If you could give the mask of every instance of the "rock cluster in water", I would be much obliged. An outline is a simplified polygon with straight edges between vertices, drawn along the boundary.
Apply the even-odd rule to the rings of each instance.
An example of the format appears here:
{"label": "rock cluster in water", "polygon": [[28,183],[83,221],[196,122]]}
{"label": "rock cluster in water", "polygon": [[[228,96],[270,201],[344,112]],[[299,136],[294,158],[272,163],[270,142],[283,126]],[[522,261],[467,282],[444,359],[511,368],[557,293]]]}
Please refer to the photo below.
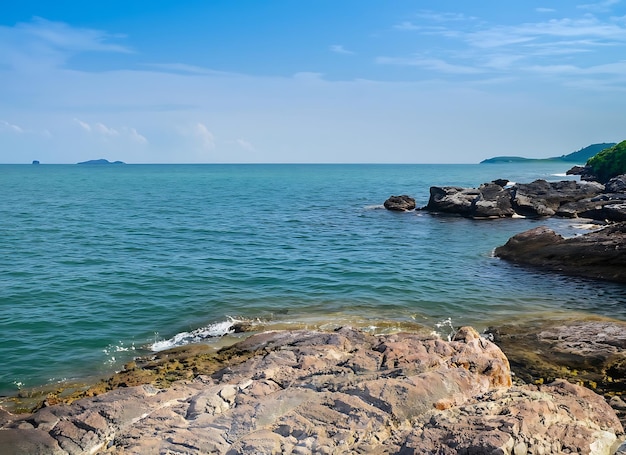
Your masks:
{"label": "rock cluster in water", "polygon": [[515,184],[509,187],[501,181],[486,183],[477,188],[465,188],[453,186],[431,187],[429,201],[424,209],[433,212],[458,214],[466,217],[478,219],[500,218],[516,216],[537,217],[559,216],[572,218],[577,217],[611,221],[626,221],[626,186],[621,183],[626,181],[626,175],[612,179],[606,186],[596,182],[584,182],[568,181],[550,182],[543,180],[536,180],[530,183]]}
{"label": "rock cluster in water", "polygon": [[[605,223],[614,224],[600,231],[573,238],[566,239],[545,227],[535,228],[517,235],[510,239],[506,245],[498,247],[495,252],[498,257],[521,264],[583,277],[621,282],[626,282],[626,174],[610,179],[605,185],[595,182],[557,181],[536,180],[530,183],[509,185],[507,180],[499,179],[475,188],[466,188],[454,186],[431,186],[429,201],[423,209],[435,213],[455,214],[474,219],[488,219],[520,216],[537,218],[554,216],[591,219]],[[412,210],[411,206],[399,204],[399,198],[408,198],[408,196],[393,196],[385,202],[385,207],[391,210]]]}
{"label": "rock cluster in water", "polygon": [[[310,331],[288,331],[257,334],[225,350],[224,362],[213,374],[199,374],[193,379],[175,382],[164,390],[151,385],[136,385],[66,404],[48,406],[26,416],[0,415],[0,449],[5,453],[81,454],[86,453],[128,454],[162,453],[275,454],[345,453],[382,454],[400,453],[415,454],[499,453],[504,454],[553,453],[609,454],[625,434],[615,413],[602,397],[587,389],[561,380],[548,385],[512,385],[509,362],[500,349],[470,328],[459,329],[452,341],[412,334],[372,336],[348,327],[329,333]],[[173,351],[174,364],[186,364],[179,351]],[[167,364],[168,353],[160,357]],[[164,362],[153,368],[165,368]]]}

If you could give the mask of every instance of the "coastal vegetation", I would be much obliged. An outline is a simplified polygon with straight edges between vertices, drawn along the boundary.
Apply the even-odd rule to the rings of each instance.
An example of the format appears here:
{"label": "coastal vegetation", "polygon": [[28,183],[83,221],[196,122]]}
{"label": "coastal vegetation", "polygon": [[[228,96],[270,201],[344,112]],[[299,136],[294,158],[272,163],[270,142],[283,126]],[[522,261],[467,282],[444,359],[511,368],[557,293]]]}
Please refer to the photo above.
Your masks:
{"label": "coastal vegetation", "polygon": [[579,163],[583,163],[600,152],[617,144],[614,143],[600,143],[590,145],[579,150],[566,155],[562,155],[557,157],[543,158],[528,158],[516,156],[499,156],[483,160],[480,164],[511,163],[517,162],[521,163],[525,162],[548,161]]}
{"label": "coastal vegetation", "polygon": [[626,174],[626,140],[607,149],[603,150],[596,155],[592,157],[587,161],[586,166],[590,168],[591,172],[597,179],[600,183],[606,183],[612,178],[622,174]]}

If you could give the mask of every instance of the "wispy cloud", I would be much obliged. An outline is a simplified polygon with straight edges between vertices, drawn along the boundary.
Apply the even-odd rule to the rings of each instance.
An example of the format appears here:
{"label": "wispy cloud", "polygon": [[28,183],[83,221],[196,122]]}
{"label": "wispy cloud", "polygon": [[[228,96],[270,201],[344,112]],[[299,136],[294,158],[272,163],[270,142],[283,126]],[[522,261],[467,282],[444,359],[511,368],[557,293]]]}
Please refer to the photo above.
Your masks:
{"label": "wispy cloud", "polygon": [[[591,10],[604,11],[617,4],[619,0],[608,0],[586,5],[579,5],[588,12],[575,17],[564,17],[505,25],[493,24],[475,17],[462,14],[423,11],[415,15],[412,20],[393,25],[396,30],[413,32],[410,36],[414,38],[416,49],[427,49],[407,56],[379,56],[374,61],[379,64],[390,64],[416,67],[448,77],[479,75],[485,78],[518,77],[525,72],[540,75],[559,75],[573,77],[577,74],[600,77],[607,74],[608,69],[621,67],[621,63],[615,60],[617,56],[626,55],[626,22],[623,18],[590,13]],[[554,8],[535,8],[537,13],[558,13]],[[576,67],[581,71],[570,71]]]}
{"label": "wispy cloud", "polygon": [[418,56],[405,58],[380,57],[375,61],[380,64],[384,64],[420,67],[426,69],[451,74],[478,74],[484,72],[481,69],[469,66],[459,65],[452,64],[441,59],[425,58]]}
{"label": "wispy cloud", "polygon": [[334,44],[329,47],[330,51],[334,52],[335,53],[348,55],[352,55],[355,53],[354,52],[347,49],[342,45],[338,44]]}
{"label": "wispy cloud", "polygon": [[594,3],[577,5],[577,8],[594,12],[599,13],[606,12],[610,12],[613,6],[620,3],[620,0],[605,0],[603,1]]}
{"label": "wispy cloud", "polygon": [[110,127],[101,122],[88,123],[76,118],[72,120],[84,131],[88,133],[104,139],[111,138],[119,138],[126,139],[139,144],[147,144],[148,142],[145,136],[141,135],[135,128],[124,126],[117,128]]}
{"label": "wispy cloud", "polygon": [[23,134],[25,130],[21,127],[3,120],[0,120],[0,132],[5,132],[3,131],[19,134]]}
{"label": "wispy cloud", "polygon": [[394,25],[393,28],[397,30],[405,30],[410,31],[421,30],[424,28],[422,27],[417,25],[410,21],[404,21],[402,22]]}
{"label": "wispy cloud", "polygon": [[113,41],[125,38],[123,35],[115,35],[94,29],[73,27],[63,22],[56,22],[36,17],[30,22],[21,22],[12,27],[6,26],[0,26],[0,61],[14,68],[27,69],[64,66],[71,56],[85,52],[108,52],[129,53],[133,51],[129,48]]}
{"label": "wispy cloud", "polygon": [[215,135],[210,131],[206,125],[200,122],[186,126],[178,127],[179,134],[191,141],[198,148],[204,151],[212,150],[215,149]]}
{"label": "wispy cloud", "polygon": [[255,147],[249,142],[243,139],[239,138],[234,141],[243,149],[247,151],[254,152],[256,151]]}
{"label": "wispy cloud", "polygon": [[429,11],[423,11],[415,15],[419,18],[437,22],[449,22],[472,21],[478,19],[473,16],[468,16],[462,13],[439,12]]}

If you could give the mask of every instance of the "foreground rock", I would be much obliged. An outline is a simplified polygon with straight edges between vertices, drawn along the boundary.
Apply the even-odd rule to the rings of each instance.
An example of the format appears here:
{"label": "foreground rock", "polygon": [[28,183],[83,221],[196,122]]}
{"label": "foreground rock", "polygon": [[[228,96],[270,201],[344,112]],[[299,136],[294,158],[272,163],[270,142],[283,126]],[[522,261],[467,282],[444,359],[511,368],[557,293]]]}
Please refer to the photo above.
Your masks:
{"label": "foreground rock", "polygon": [[621,222],[608,226],[600,230],[580,236],[565,239],[547,227],[540,227],[529,230],[511,237],[506,244],[495,249],[495,256],[520,264],[560,272],[571,275],[626,283],[626,222]]}
{"label": "foreground rock", "polygon": [[488,329],[488,334],[507,356],[517,379],[529,383],[544,384],[560,377],[591,389],[605,396],[613,406],[624,425],[626,421],[626,404],[623,400],[626,396],[626,322],[596,318],[587,320],[541,321],[528,321],[521,324],[505,324]]}
{"label": "foreground rock", "polygon": [[[48,406],[28,416],[5,416],[0,431],[0,453],[106,453],[113,454],[186,453],[258,454],[263,453],[367,453],[378,454],[403,453],[566,453],[607,454],[623,435],[623,429],[614,412],[601,397],[584,388],[561,381],[547,386],[511,386],[509,363],[498,347],[469,328],[460,329],[452,342],[411,334],[374,336],[347,328],[331,333],[304,331],[274,332],[257,335],[221,352],[245,361],[224,366],[210,375],[201,375],[192,380],[176,382],[166,390],[147,385],[122,388],[94,397],[81,399],[69,405]],[[176,362],[181,362],[180,351],[175,351]]]}

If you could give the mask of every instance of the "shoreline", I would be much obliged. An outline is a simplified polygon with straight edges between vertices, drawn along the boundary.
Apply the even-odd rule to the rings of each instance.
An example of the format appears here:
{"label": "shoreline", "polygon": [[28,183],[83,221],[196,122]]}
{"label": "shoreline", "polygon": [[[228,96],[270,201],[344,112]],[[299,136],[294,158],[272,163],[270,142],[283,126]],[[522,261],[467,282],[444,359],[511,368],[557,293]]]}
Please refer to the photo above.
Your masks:
{"label": "shoreline", "polygon": [[[259,334],[306,330],[330,333],[347,326],[337,323],[330,323],[314,325],[309,323],[289,324],[260,323],[251,324],[239,321],[236,330],[226,336],[212,338],[203,342],[190,343],[140,355],[125,363],[122,369],[106,374],[22,389],[13,394],[0,397],[0,410],[16,413],[28,413],[46,406],[62,403],[67,404],[84,397],[94,396],[120,388],[148,384],[166,388],[176,381],[187,380],[202,374],[210,374],[222,367],[247,360],[231,355],[233,346]],[[603,385],[597,371],[579,372],[580,360],[567,364],[568,359],[546,360],[545,356],[541,361],[533,354],[537,349],[537,333],[554,332],[558,328],[577,323],[584,326],[599,323],[615,326],[623,326],[626,333],[626,321],[594,315],[568,312],[550,314],[528,314],[524,320],[492,322],[480,332],[482,337],[494,342],[509,359],[514,380],[526,384],[540,384],[563,378],[593,390],[606,397],[626,395],[626,378],[621,390]],[[374,336],[379,336],[403,333],[421,336],[435,336],[445,341],[453,338],[459,327],[453,328],[450,321],[443,321],[442,329],[438,332],[416,322],[399,324],[395,321],[378,321],[377,326],[367,325],[353,327],[358,331]],[[626,363],[626,349],[623,355]],[[626,348],[626,336],[623,343]]]}
{"label": "shoreline", "polygon": [[623,426],[605,399],[587,389],[559,379],[549,384],[513,384],[509,362],[499,347],[469,327],[461,327],[449,342],[434,336],[402,333],[376,336],[346,327],[328,332],[309,330],[273,331],[256,334],[215,353],[206,345],[191,345],[162,352],[129,365],[125,371],[87,391],[68,405],[50,401],[30,415],[19,416],[0,412],[0,447],[10,447],[14,453],[42,452],[60,454],[97,453],[117,454],[174,451],[191,453],[329,453],[357,451],[361,453],[400,453],[417,448],[436,447],[500,450],[508,454],[523,452],[530,447],[542,447],[559,452],[581,447],[584,453],[608,453],[624,441]]}

